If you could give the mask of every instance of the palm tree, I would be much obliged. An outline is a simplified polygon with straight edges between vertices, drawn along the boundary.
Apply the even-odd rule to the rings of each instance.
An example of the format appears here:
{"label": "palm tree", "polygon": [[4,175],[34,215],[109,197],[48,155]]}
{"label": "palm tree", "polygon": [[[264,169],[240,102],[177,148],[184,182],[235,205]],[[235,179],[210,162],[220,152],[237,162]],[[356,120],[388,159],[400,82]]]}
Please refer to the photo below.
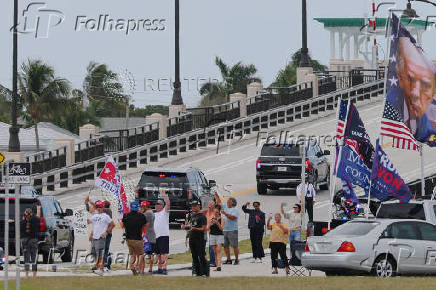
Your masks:
{"label": "palm tree", "polygon": [[254,76],[257,71],[256,67],[253,64],[245,65],[241,61],[230,67],[220,58],[216,56],[215,63],[219,69],[223,80],[220,82],[209,82],[204,84],[200,89],[200,93],[202,96],[201,105],[203,106],[223,103],[228,102],[228,98],[230,94],[238,92],[245,93],[247,92],[247,85],[254,81],[260,81],[260,79]]}
{"label": "palm tree", "polygon": [[0,122],[10,123],[11,119],[11,100],[12,92],[8,89],[0,85]]}
{"label": "palm tree", "polygon": [[49,120],[55,118],[64,102],[63,100],[69,96],[70,90],[70,83],[65,79],[56,77],[55,74],[54,69],[40,60],[29,60],[21,65],[21,71],[18,78],[19,84],[19,89],[24,105],[24,110],[25,118],[34,125],[37,151],[40,151],[39,137],[38,132],[38,122]]}

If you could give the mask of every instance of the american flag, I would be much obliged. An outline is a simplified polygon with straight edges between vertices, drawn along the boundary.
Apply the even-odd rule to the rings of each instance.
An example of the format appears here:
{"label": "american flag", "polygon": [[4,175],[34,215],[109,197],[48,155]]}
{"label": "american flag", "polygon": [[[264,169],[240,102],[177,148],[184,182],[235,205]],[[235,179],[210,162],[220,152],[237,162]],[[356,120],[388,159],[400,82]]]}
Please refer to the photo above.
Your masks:
{"label": "american flag", "polygon": [[414,137],[410,129],[405,125],[403,120],[397,110],[388,102],[386,102],[382,118],[381,124],[381,135],[391,137],[393,138],[392,146],[398,148],[412,150],[419,150],[419,145],[417,141]]}
{"label": "american flag", "polygon": [[[386,100],[381,123],[381,135],[393,138],[392,139],[392,147],[411,150],[419,150],[419,145],[412,132],[406,125],[402,116],[402,113],[387,100]],[[412,43],[416,44],[416,41],[410,34],[401,24],[397,16],[393,13],[392,22],[392,28],[390,40],[391,44],[387,78],[386,81],[386,86],[387,96],[392,91],[394,92],[400,88],[396,68],[396,58],[398,46],[398,41],[399,37],[408,37]]]}
{"label": "american flag", "polygon": [[337,129],[336,134],[337,132],[336,138],[340,140],[343,138],[345,130],[346,121],[348,105],[348,101],[345,101],[341,99],[340,101],[339,108],[339,112],[337,125]]}

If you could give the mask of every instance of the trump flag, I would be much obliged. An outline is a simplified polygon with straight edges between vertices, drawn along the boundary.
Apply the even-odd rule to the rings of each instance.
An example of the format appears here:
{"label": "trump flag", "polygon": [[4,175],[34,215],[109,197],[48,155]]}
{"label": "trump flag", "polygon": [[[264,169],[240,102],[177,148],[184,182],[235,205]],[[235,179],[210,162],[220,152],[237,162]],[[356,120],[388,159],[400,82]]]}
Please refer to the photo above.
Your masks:
{"label": "trump flag", "polygon": [[424,54],[423,50],[407,30],[401,23],[403,21],[410,21],[406,19],[400,21],[397,16],[393,13],[392,24],[392,30],[390,38],[390,50],[388,70],[386,81],[386,100],[381,123],[381,135],[392,138],[392,146],[398,148],[412,150],[419,150],[419,142],[424,143],[430,146],[436,146],[436,66]]}
{"label": "trump flag", "polygon": [[407,185],[404,181],[399,175],[399,174],[385,152],[382,149],[379,143],[379,140],[377,140],[376,151],[376,155],[374,159],[371,175],[372,186],[371,187],[371,194],[381,201],[384,201],[392,197],[398,199],[403,202],[407,202],[411,199],[412,195],[410,190]]}
{"label": "trump flag", "polygon": [[104,168],[101,172],[99,177],[95,181],[95,186],[100,188],[113,194],[117,198],[118,204],[118,210],[119,218],[122,218],[124,214],[128,213],[129,209],[127,203],[127,198],[122,180],[116,163],[112,156],[110,156],[107,161]]}

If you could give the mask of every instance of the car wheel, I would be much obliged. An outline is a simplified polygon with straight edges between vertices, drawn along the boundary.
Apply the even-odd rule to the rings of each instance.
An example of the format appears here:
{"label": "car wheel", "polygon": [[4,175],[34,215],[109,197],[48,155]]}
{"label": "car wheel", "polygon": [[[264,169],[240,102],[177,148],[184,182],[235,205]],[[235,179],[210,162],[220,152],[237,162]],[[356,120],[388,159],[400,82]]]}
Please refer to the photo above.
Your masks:
{"label": "car wheel", "polygon": [[391,257],[390,256],[386,256],[386,254],[383,254],[378,257],[374,263],[373,268],[373,274],[378,277],[392,277],[396,276],[396,264],[395,260]]}
{"label": "car wheel", "polygon": [[263,195],[267,194],[267,185],[265,184],[259,184],[258,182],[257,187],[257,191],[259,195]]}
{"label": "car wheel", "polygon": [[330,181],[330,170],[328,170],[327,175],[325,179],[326,184],[322,185],[320,185],[320,189],[323,190],[327,190],[329,189]]}

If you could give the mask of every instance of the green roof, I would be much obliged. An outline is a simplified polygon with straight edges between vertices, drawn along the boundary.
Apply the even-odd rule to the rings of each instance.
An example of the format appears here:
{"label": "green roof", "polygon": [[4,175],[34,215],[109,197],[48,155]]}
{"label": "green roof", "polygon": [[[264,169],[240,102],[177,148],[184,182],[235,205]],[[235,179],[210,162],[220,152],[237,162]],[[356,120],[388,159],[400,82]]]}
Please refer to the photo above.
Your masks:
{"label": "green roof", "polygon": [[[365,25],[365,18],[314,18],[317,22],[323,23],[325,28],[330,27],[361,27]],[[427,21],[414,19],[406,18],[402,18],[401,23],[406,26],[413,26],[418,27],[425,28],[426,22]],[[382,27],[386,26],[387,18],[376,18],[376,27]]]}

